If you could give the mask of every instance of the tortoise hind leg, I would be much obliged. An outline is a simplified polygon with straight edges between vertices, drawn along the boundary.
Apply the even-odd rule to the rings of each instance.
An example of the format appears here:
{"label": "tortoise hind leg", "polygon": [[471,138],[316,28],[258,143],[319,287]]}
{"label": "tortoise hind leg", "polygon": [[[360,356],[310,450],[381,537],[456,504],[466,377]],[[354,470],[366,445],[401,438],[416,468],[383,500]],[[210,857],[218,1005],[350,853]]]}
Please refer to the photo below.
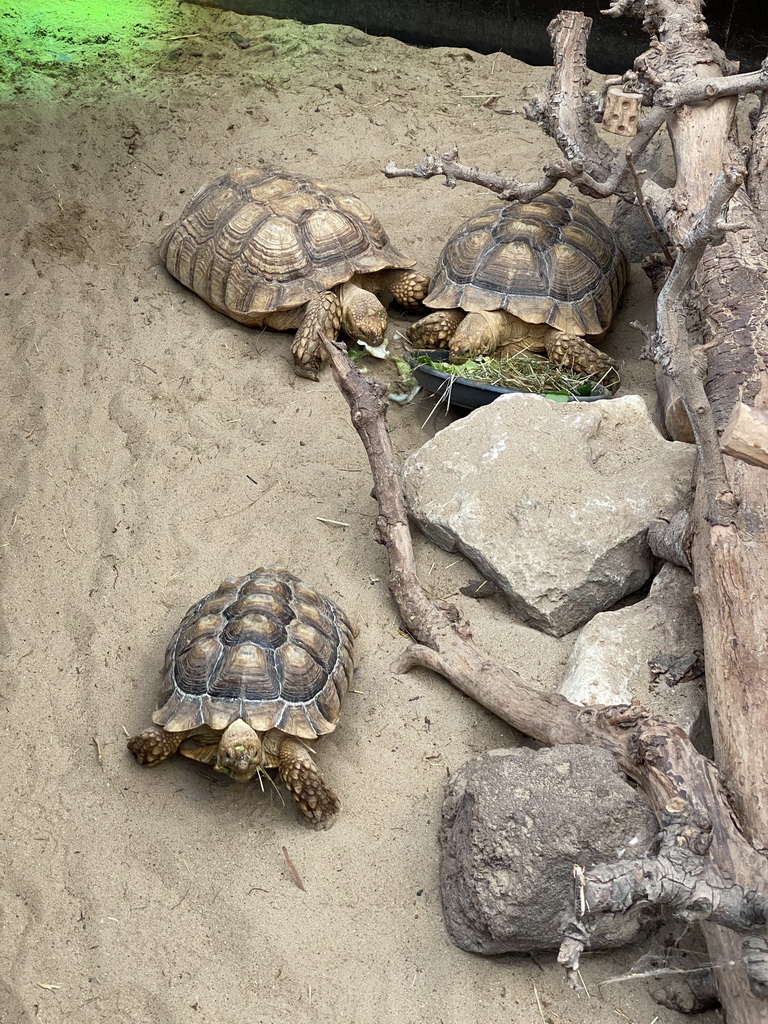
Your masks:
{"label": "tortoise hind leg", "polygon": [[151,725],[142,732],[126,741],[128,748],[139,764],[151,767],[162,762],[172,755],[177,752],[183,740],[189,735],[189,731],[175,732],[166,732],[161,726]]}
{"label": "tortoise hind leg", "polygon": [[327,355],[321,340],[322,336],[332,343],[336,340],[342,321],[342,311],[341,302],[336,292],[324,291],[314,296],[305,306],[303,318],[296,332],[292,346],[295,374],[317,381],[319,377],[319,371]]}
{"label": "tortoise hind leg", "polygon": [[332,825],[340,806],[339,800],[326,784],[309,751],[300,740],[287,736],[281,741],[278,753],[278,770],[282,780],[307,823],[315,829],[327,829]]}

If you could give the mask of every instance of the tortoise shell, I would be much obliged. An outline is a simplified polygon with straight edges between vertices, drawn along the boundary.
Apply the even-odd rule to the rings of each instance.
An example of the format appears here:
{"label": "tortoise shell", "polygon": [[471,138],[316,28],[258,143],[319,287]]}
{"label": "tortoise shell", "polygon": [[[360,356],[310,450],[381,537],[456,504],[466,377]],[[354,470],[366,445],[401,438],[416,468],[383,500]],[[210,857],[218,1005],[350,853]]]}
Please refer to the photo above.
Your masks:
{"label": "tortoise shell", "polygon": [[360,199],[319,181],[297,175],[265,169],[240,169],[228,173],[201,188],[174,223],[167,228],[158,242],[159,253],[168,271],[214,308],[245,324],[258,324],[266,313],[300,307],[318,292],[328,290],[356,275],[391,268],[410,268],[415,264],[392,246],[379,220]]}
{"label": "tortoise shell", "polygon": [[528,323],[547,324],[564,332],[586,335],[600,335],[608,328],[628,276],[627,260],[610,229],[586,204],[567,195],[548,193],[531,202],[496,204],[467,219],[454,233],[443,248],[425,305],[437,309],[461,309],[469,313],[503,309]]}
{"label": "tortoise shell", "polygon": [[265,565],[244,576],[223,581],[217,590],[198,601],[185,615],[166,651],[161,697],[152,721],[172,733],[205,725],[220,731],[239,718],[260,732],[275,728],[306,740],[331,732],[337,724],[341,701],[352,677],[355,628],[339,607],[283,568]]}

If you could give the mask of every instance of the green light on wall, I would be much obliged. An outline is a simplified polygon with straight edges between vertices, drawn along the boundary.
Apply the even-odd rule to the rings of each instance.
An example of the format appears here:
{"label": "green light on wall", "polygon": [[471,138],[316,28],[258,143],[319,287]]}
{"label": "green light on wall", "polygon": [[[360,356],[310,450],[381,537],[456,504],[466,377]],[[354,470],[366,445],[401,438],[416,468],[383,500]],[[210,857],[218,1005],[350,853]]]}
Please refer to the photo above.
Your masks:
{"label": "green light on wall", "polygon": [[49,0],[13,0],[0,15],[0,75],[6,79],[15,77],[23,67],[26,71],[36,69],[45,74],[55,76],[67,67],[98,64],[100,60],[111,59],[134,52],[145,40],[151,50],[157,49],[157,38],[169,30],[176,7],[169,0]]}

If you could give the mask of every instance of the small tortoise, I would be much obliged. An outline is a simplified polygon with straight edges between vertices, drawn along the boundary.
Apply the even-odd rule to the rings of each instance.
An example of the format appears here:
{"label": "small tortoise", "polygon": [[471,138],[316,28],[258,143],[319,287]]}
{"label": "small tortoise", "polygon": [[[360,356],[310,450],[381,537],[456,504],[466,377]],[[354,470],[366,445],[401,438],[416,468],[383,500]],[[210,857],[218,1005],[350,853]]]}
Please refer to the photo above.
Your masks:
{"label": "small tortoise", "polygon": [[442,250],[425,306],[439,310],[414,323],[407,333],[414,348],[448,348],[453,363],[479,355],[507,356],[523,350],[545,353],[554,362],[588,374],[604,372],[614,361],[585,340],[585,336],[598,340],[610,324],[628,275],[627,260],[609,228],[586,204],[568,196],[549,193],[529,203],[507,203],[492,206],[469,218],[455,231]]}
{"label": "small tortoise", "polygon": [[388,291],[406,309],[419,309],[430,279],[409,269],[415,264],[393,247],[378,219],[361,200],[327,184],[295,174],[265,169],[237,169],[202,187],[174,223],[167,228],[157,243],[166,270],[217,310],[246,325],[296,331],[292,351],[296,373],[315,380],[326,353],[319,336],[334,341],[341,326],[349,337],[377,346],[382,343],[388,315],[375,293]]}
{"label": "small tortoise", "polygon": [[167,648],[160,699],[150,727],[128,740],[128,747],[140,764],[153,766],[177,752],[207,764],[241,782],[266,769],[275,767],[303,816],[313,828],[327,828],[332,824],[340,803],[325,783],[306,743],[334,730],[353,669],[353,647],[356,630],[340,608],[285,569],[267,565],[238,578],[230,578],[188,610]]}

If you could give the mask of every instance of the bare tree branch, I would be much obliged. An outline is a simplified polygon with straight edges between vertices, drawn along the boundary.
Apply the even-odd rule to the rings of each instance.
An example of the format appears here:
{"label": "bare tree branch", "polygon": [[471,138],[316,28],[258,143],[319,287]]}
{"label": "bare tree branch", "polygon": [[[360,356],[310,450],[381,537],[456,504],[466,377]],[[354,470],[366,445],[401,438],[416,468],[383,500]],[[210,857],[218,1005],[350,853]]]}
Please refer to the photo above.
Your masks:
{"label": "bare tree branch", "polygon": [[524,184],[513,178],[506,178],[459,163],[457,148],[438,157],[427,153],[413,168],[407,169],[398,168],[392,160],[384,168],[384,175],[389,178],[402,177],[412,177],[425,179],[440,175],[445,177],[445,186],[452,188],[460,181],[476,184],[497,194],[502,200],[517,200],[528,202],[552,189],[557,182],[569,175],[564,165],[553,164],[546,167],[543,177],[536,182]]}
{"label": "bare tree branch", "polygon": [[697,267],[707,246],[721,244],[727,230],[738,230],[745,225],[723,221],[724,209],[743,181],[744,171],[729,167],[718,176],[706,207],[683,243],[674,265],[658,297],[657,306],[658,329],[651,342],[652,358],[672,380],[679,390],[695,436],[700,458],[700,466],[708,496],[707,521],[712,525],[729,525],[733,523],[733,495],[727,476],[712,411],[705,393],[703,382],[692,357],[685,326],[687,292]]}
{"label": "bare tree branch", "polygon": [[[447,187],[455,187],[456,181],[465,181],[489,189],[505,200],[527,202],[552,189],[559,180],[567,179],[584,193],[598,199],[617,195],[629,201],[634,201],[634,187],[628,176],[627,155],[636,160],[666,121],[667,112],[659,107],[651,108],[640,124],[637,133],[626,147],[615,151],[599,139],[592,123],[587,104],[580,97],[579,88],[586,74],[586,42],[592,20],[577,12],[564,12],[548,26],[554,49],[555,67],[548,92],[553,99],[551,104],[532,103],[528,113],[529,118],[540,122],[543,128],[558,141],[565,159],[546,165],[542,179],[525,184],[512,177],[504,177],[459,163],[457,150],[438,156],[428,154],[412,168],[400,168],[391,160],[384,169],[385,176],[427,178],[443,174]],[[579,111],[573,116],[567,104],[555,98],[567,95],[575,102],[579,96]],[[598,148],[593,154],[590,149],[593,141]]]}
{"label": "bare tree branch", "polygon": [[[351,418],[368,455],[378,507],[375,536],[387,549],[390,568],[388,584],[406,629],[416,640],[392,666],[398,674],[416,666],[430,668],[515,728],[546,744],[577,743],[598,745],[611,752],[620,768],[641,785],[664,830],[659,854],[636,865],[592,867],[586,876],[594,901],[594,913],[620,913],[622,898],[666,904],[684,920],[702,919],[734,931],[741,942],[748,938],[756,951],[757,967],[743,961],[753,992],[764,983],[758,952],[765,948],[768,899],[768,862],[745,841],[733,818],[714,765],[698,753],[680,727],[661,721],[639,707],[581,708],[557,693],[541,692],[526,685],[516,672],[497,664],[471,641],[471,630],[452,605],[431,601],[422,587],[416,568],[406,507],[386,418],[385,389],[364,379],[339,345],[323,339],[335,380],[350,408]],[[590,923],[577,902],[561,956],[570,970],[587,941]]]}
{"label": "bare tree branch", "polygon": [[768,89],[768,60],[766,60],[756,72],[714,78],[700,79],[683,83],[664,83],[654,92],[654,102],[667,109],[673,109],[694,103],[711,102],[727,96],[736,96],[743,97],[749,93],[761,93]]}
{"label": "bare tree branch", "polygon": [[544,114],[544,124],[548,133],[552,136],[571,167],[578,167],[587,179],[601,182],[606,176],[606,170],[615,159],[617,153],[601,139],[595,127],[594,110],[586,101],[586,88],[592,79],[587,67],[587,41],[592,23],[591,19],[578,12],[562,11],[548,26],[554,59],[554,68],[549,92],[550,98]]}

